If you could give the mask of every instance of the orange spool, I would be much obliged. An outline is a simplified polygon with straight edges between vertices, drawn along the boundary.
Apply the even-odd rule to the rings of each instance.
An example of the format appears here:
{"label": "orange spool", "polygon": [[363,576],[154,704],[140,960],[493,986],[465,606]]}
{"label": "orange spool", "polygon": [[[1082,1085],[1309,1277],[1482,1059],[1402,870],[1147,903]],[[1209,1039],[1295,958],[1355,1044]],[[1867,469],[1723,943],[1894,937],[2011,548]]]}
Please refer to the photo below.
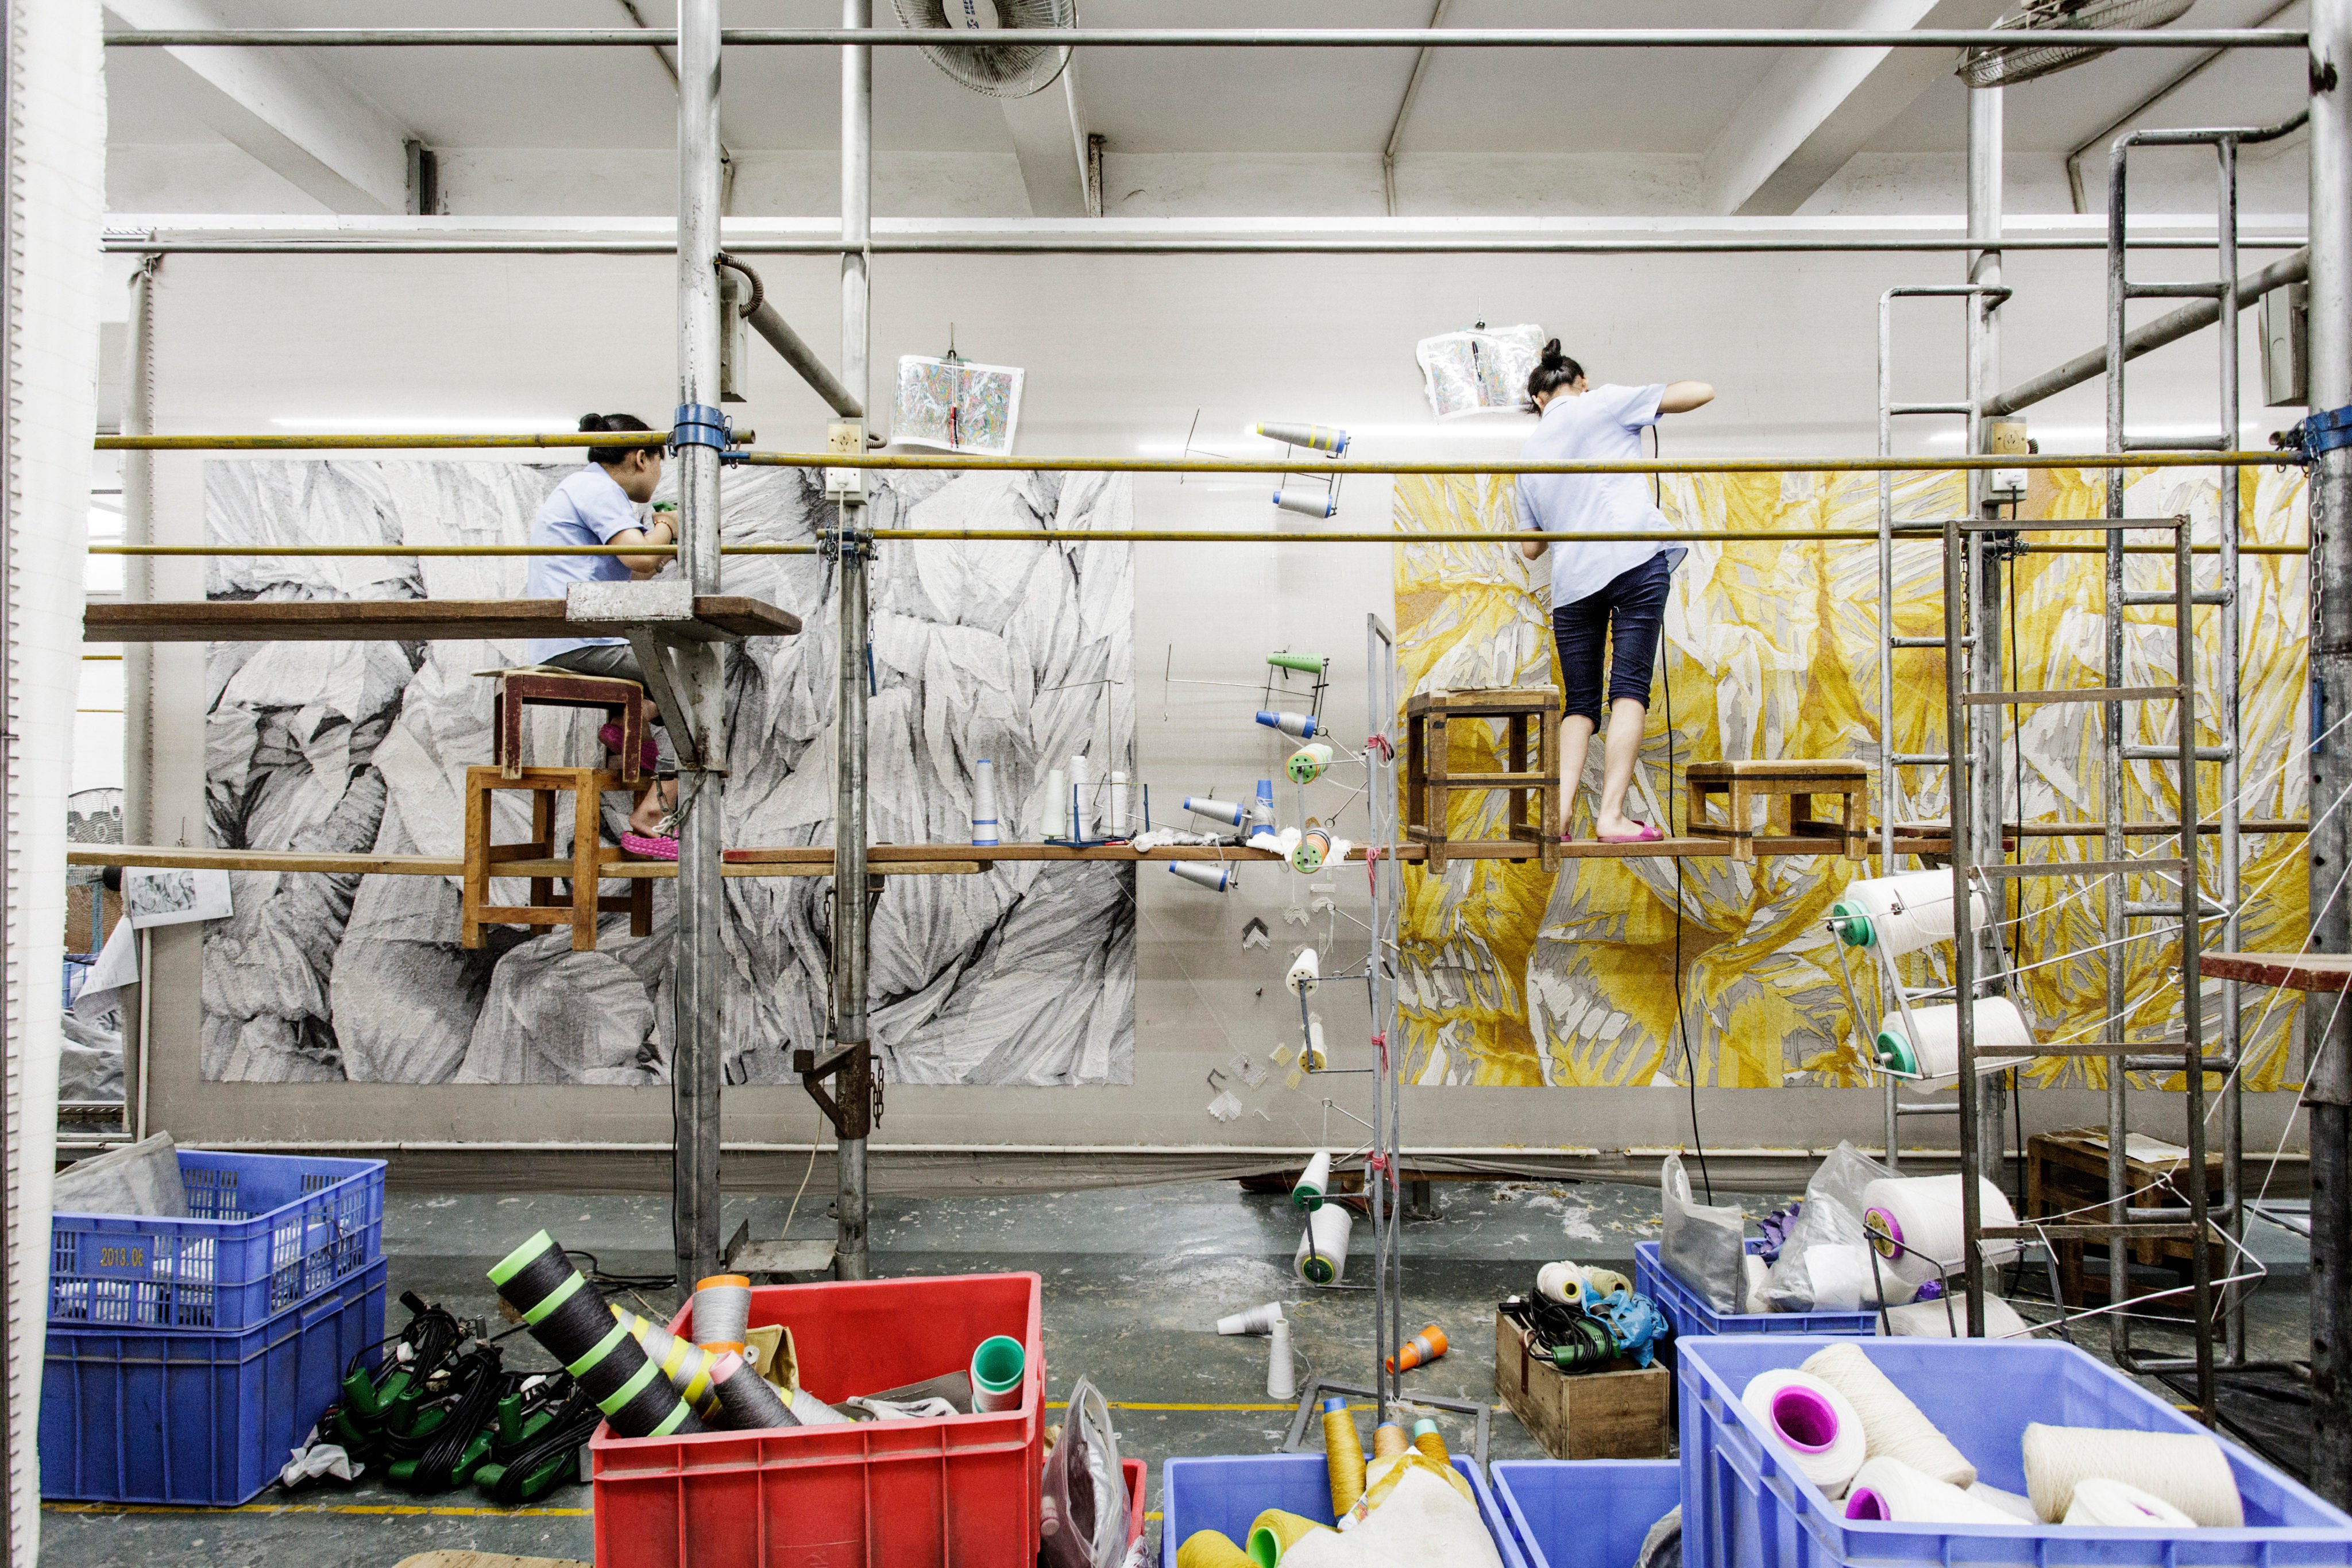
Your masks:
{"label": "orange spool", "polygon": [[1386,1369],[1392,1373],[1411,1370],[1444,1356],[1448,1349],[1448,1342],[1443,1328],[1432,1322],[1405,1344],[1397,1354],[1389,1358]]}

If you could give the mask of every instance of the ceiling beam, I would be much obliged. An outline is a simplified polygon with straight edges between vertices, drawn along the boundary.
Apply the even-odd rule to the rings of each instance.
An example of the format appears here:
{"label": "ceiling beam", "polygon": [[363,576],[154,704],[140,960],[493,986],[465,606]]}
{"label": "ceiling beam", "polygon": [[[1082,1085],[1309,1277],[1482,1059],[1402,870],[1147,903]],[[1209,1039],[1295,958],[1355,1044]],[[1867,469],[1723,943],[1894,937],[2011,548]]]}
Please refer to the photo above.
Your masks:
{"label": "ceiling beam", "polygon": [[1074,51],[1057,79],[1043,89],[1024,98],[1000,100],[1017,155],[1032,216],[1070,217],[1100,216],[1088,178],[1088,132],[1078,92],[1076,56]]}
{"label": "ceiling beam", "polygon": [[[236,47],[166,48],[190,89],[190,108],[209,127],[334,213],[398,214],[411,211],[413,200],[406,130],[301,52]],[[221,27],[229,23],[205,0],[107,0],[106,11],[121,26],[139,30]]]}
{"label": "ceiling beam", "polygon": [[[1951,68],[1950,57],[1938,50],[1880,47],[1830,50],[1791,50],[1779,58],[1738,106],[1703,156],[1701,202],[1706,212],[1746,216],[1792,215],[1878,132]],[[1883,30],[1989,26],[2002,10],[2001,0],[1824,0],[1811,21],[1814,26]]]}

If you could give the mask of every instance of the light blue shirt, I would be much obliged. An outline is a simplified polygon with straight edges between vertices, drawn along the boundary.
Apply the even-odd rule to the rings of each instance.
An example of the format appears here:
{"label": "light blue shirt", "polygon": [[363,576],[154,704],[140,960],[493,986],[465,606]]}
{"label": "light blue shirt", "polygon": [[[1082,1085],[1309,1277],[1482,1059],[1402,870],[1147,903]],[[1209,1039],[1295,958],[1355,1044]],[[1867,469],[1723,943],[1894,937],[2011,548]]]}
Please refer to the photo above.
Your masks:
{"label": "light blue shirt", "polygon": [[[620,531],[642,526],[636,505],[602,466],[591,464],[563,479],[543,503],[534,521],[530,541],[534,545],[606,544]],[[563,598],[571,583],[596,581],[626,581],[632,574],[614,555],[530,556],[526,579],[527,596]],[[625,642],[625,638],[572,638],[533,639],[529,645],[529,657],[535,664],[581,647]]]}
{"label": "light blue shirt", "polygon": [[[1664,384],[1636,387],[1605,384],[1579,395],[1553,396],[1519,456],[1528,461],[1596,461],[1636,458],[1643,455],[1640,430],[1657,422]],[[1517,483],[1517,510],[1522,528],[1543,532],[1653,531],[1667,528],[1644,475],[1622,473],[1600,475],[1522,474]],[[1660,542],[1603,542],[1572,544],[1554,540],[1547,554],[1552,565],[1552,607],[1556,610],[1600,591],[1619,575],[1669,550],[1677,562],[1684,551]]]}

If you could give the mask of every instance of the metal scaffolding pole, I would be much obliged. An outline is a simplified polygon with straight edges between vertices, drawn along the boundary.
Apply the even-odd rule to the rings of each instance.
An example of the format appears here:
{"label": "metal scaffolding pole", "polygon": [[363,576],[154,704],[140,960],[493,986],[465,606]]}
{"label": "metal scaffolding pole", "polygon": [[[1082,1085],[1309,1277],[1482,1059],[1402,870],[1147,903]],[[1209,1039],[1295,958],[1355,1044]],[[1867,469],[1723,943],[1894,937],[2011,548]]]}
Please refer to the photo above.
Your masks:
{"label": "metal scaffolding pole", "polygon": [[[864,535],[861,476],[857,497],[842,499],[837,536],[839,682],[835,738],[837,787],[833,920],[835,1053],[849,1053],[836,1081],[837,1125],[836,1276],[844,1280],[867,1278],[866,1164],[873,1076],[867,1006],[870,908],[867,867],[867,702],[870,675],[867,564],[871,541]],[[843,383],[862,406],[869,403],[869,300],[866,254],[871,218],[872,57],[866,44],[852,43],[842,48],[842,154],[841,360]],[[860,30],[871,27],[871,0],[843,0],[844,26]],[[864,451],[863,426],[852,426],[858,452]]]}
{"label": "metal scaffolding pole", "polygon": [[[1968,283],[1979,290],[2002,289],[2003,169],[2003,89],[1969,90],[1967,148],[1967,218],[1970,237],[1985,245],[1968,259]],[[1967,563],[1975,639],[1968,650],[1973,690],[2001,689],[2002,584],[1997,541],[1990,534],[1969,534]],[[1979,854],[1998,861],[2002,856],[2004,809],[2002,732],[2009,716],[1997,706],[1971,733],[1967,763],[1972,771],[1968,797],[1973,811],[1971,836]],[[1990,433],[1980,408],[2001,386],[2000,311],[2007,292],[1979,292],[1966,297],[1963,307],[1974,317],[1968,369],[1968,399],[1976,410],[1969,416],[1969,450],[1988,452]],[[1979,1101],[1969,1120],[1977,1130],[1979,1166],[2000,1185],[2005,1143],[2005,1074],[1962,1074],[1958,1091]],[[1990,499],[1990,474],[1980,470],[1969,475],[1969,513],[1985,519],[1998,515],[1999,503]],[[2003,911],[1996,910],[1979,939],[1979,973],[1999,973],[1993,955]],[[1980,1338],[1984,1319],[1972,1314],[1969,1332]]]}
{"label": "metal scaffolding pole", "polygon": [[[2331,1502],[2352,1507],[2352,1012],[2314,999],[2310,1014],[2327,1020],[2311,1030],[2312,1059],[2306,1076],[2312,1182],[2310,1296],[2313,1487]],[[2309,196],[2312,237],[2307,403],[2314,418],[2342,417],[2352,402],[2352,0],[2314,0],[2311,8]],[[2318,548],[2316,626],[2312,646],[2313,801],[2334,802],[2352,786],[2352,735],[2333,729],[2337,715],[2352,710],[2352,447],[2338,446],[2314,456],[2309,480],[2311,529]],[[2352,910],[2336,886],[2352,852],[2352,837],[2342,813],[2328,813],[2309,841],[2311,949],[2320,952],[2352,952]]]}
{"label": "metal scaffolding pole", "polygon": [[[673,732],[688,731],[693,762],[681,774],[672,1077],[674,1128],[674,1244],[681,1287],[718,1271],[719,1255],[723,806],[724,750],[720,645],[707,642],[676,651],[687,712],[664,715]],[[679,426],[688,425],[690,409],[715,420],[719,394],[721,297],[714,258],[719,247],[721,174],[719,150],[719,0],[681,0],[678,51],[678,154],[677,353]],[[719,591],[719,446],[681,439],[677,446],[680,570],[698,595]],[[664,656],[649,642],[639,645],[639,658]]]}

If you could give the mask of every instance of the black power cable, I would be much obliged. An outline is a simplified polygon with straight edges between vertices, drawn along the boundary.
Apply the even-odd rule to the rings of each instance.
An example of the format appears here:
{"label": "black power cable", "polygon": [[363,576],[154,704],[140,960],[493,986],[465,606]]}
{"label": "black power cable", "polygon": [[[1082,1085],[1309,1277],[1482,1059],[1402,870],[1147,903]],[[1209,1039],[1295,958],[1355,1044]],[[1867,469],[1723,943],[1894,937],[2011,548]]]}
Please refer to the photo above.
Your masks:
{"label": "black power cable", "polygon": [[[1700,1165],[1706,1201],[1711,1206],[1714,1198],[1696,1100],[1696,1068],[1687,1021],[1683,976],[1685,910],[1683,856],[1673,856],[1675,881],[1675,903],[1674,982],[1675,1003],[1675,1025],[1685,1062],[1687,1089],[1694,1145]],[[1667,712],[1668,786],[1664,802],[1669,837],[1674,833],[1675,735],[1671,680],[1671,659],[1662,620],[1658,660],[1664,681]],[[1662,476],[1653,475],[1654,504],[1662,512]],[[1656,424],[1648,426],[1654,460],[1662,447]]]}

